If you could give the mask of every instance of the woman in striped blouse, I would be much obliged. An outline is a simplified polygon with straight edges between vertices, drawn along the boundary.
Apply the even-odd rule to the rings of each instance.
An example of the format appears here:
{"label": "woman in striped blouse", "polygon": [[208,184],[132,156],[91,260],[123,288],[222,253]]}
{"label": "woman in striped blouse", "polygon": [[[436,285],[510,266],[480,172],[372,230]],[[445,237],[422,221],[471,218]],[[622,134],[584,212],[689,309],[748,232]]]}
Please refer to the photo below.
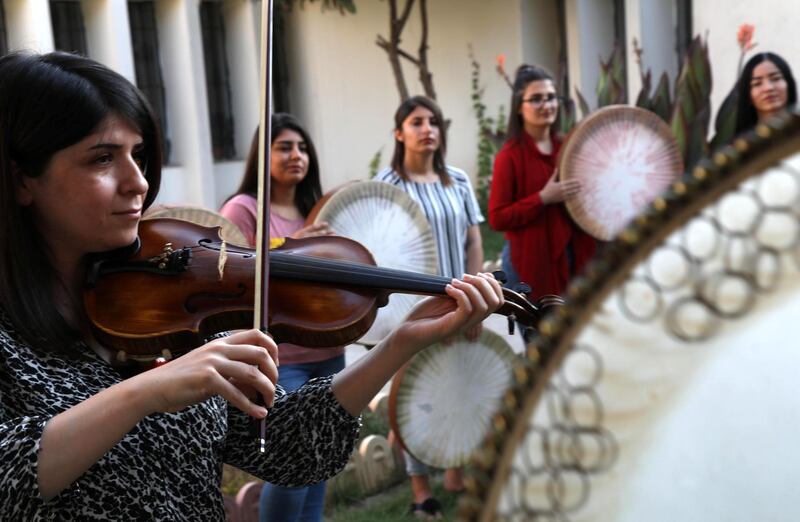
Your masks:
{"label": "woman in striped blouse", "polygon": [[[445,164],[446,131],[441,110],[435,102],[425,97],[415,96],[403,102],[395,112],[395,149],[391,165],[376,175],[376,180],[393,184],[408,193],[421,207],[430,223],[437,246],[440,276],[460,277],[465,273],[475,274],[481,269],[483,262],[483,250],[479,224],[484,220],[475,197],[469,178],[465,172]],[[432,495],[428,480],[428,468],[409,454],[404,453],[407,471],[411,479],[413,497],[412,510],[414,514],[424,518],[440,517],[441,507]],[[460,470],[446,470],[444,483],[446,490],[462,490]],[[480,333],[480,324],[465,334],[473,341]]]}

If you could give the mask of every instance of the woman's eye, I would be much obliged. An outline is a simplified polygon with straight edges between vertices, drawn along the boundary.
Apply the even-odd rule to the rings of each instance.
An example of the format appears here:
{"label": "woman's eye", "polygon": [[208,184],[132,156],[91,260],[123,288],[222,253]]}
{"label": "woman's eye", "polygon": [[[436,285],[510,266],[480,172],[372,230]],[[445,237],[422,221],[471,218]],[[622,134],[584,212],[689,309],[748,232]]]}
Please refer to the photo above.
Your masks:
{"label": "woman's eye", "polygon": [[106,165],[112,162],[113,157],[109,154],[105,154],[94,158],[93,163],[100,165]]}
{"label": "woman's eye", "polygon": [[146,158],[144,152],[140,152],[133,155],[133,159],[139,168],[139,169],[143,171],[146,163]]}

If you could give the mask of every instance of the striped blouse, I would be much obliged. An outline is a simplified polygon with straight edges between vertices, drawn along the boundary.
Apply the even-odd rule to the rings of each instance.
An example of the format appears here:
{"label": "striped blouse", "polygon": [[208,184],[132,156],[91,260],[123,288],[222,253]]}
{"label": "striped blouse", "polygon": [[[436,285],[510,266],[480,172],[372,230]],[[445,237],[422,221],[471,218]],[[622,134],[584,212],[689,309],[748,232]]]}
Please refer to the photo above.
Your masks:
{"label": "striped blouse", "polygon": [[437,250],[439,258],[439,274],[448,277],[461,277],[466,270],[466,243],[468,227],[481,223],[484,219],[476,199],[469,177],[464,171],[448,165],[447,170],[452,182],[449,186],[444,186],[440,181],[425,183],[404,180],[389,166],[376,175],[375,180],[392,184],[400,188],[410,195],[422,208],[432,228],[433,235],[437,244]]}

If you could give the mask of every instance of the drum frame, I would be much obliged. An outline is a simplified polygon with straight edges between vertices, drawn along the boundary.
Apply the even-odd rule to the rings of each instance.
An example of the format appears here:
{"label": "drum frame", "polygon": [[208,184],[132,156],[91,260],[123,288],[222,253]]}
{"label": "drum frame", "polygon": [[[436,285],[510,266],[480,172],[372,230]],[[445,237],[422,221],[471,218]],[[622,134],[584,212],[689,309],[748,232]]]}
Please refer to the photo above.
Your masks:
{"label": "drum frame", "polygon": [[609,295],[625,281],[637,265],[654,251],[669,236],[696,216],[700,211],[718,200],[745,180],[762,172],[781,160],[800,150],[800,113],[795,108],[790,113],[758,126],[700,163],[653,203],[628,226],[600,257],[591,262],[583,276],[570,284],[566,303],[541,321],[538,335],[526,348],[526,361],[514,368],[515,383],[505,396],[503,409],[494,416],[492,433],[485,440],[473,461],[473,468],[465,479],[466,493],[460,501],[459,520],[493,521],[505,482],[508,478],[516,449],[524,438],[530,416],[543,397],[545,388],[571,349],[574,341]]}

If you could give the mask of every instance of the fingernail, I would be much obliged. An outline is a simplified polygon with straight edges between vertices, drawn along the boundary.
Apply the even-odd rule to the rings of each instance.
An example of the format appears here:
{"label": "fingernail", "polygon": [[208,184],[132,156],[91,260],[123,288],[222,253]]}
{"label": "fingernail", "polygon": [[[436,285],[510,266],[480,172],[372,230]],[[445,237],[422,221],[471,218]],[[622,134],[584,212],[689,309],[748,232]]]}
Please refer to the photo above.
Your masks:
{"label": "fingernail", "polygon": [[258,408],[257,413],[258,418],[266,418],[268,414],[268,410],[265,408],[260,408],[262,407]]}

